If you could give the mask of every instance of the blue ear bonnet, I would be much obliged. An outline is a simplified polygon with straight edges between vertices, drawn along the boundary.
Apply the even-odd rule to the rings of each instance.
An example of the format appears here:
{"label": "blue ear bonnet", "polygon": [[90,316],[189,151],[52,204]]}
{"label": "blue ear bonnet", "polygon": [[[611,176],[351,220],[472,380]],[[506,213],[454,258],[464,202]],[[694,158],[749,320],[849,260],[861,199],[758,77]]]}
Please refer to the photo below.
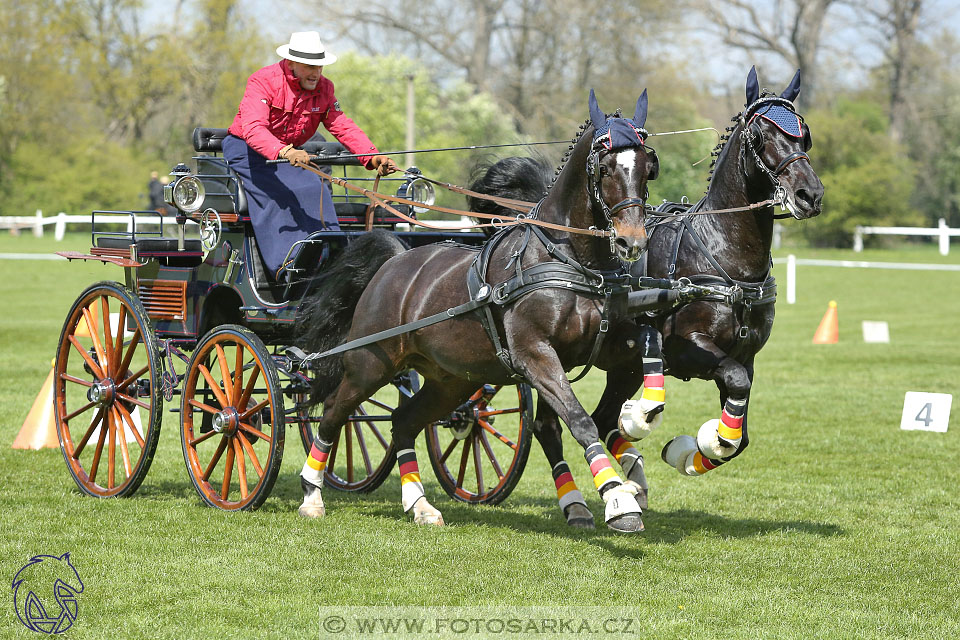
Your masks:
{"label": "blue ear bonnet", "polygon": [[787,135],[797,138],[803,138],[801,117],[794,111],[785,105],[775,102],[762,102],[758,105],[755,104],[751,110],[753,113],[749,120],[748,124],[752,122],[759,117],[771,122]]}
{"label": "blue ear bonnet", "polygon": [[644,128],[637,125],[633,120],[621,117],[612,116],[599,128],[595,132],[593,138],[594,147],[601,146],[609,151],[625,148],[634,148],[643,145],[649,134]]}

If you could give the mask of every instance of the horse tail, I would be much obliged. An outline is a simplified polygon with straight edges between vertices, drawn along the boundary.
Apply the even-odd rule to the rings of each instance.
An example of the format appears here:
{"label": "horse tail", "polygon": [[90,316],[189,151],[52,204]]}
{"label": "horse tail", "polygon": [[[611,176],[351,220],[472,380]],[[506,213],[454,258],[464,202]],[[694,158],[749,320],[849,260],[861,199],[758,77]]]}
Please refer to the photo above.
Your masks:
{"label": "horse tail", "polygon": [[[361,295],[382,265],[392,257],[406,250],[404,244],[389,232],[384,230],[373,230],[350,242],[344,250],[316,279],[311,294],[304,298],[298,310],[294,328],[298,346],[308,351],[320,353],[344,343],[352,325],[353,316]],[[311,388],[309,403],[315,405],[323,401],[339,384],[343,376],[342,354],[319,359],[316,365],[316,375]]]}
{"label": "horse tail", "polygon": [[[470,189],[479,193],[537,203],[545,194],[550,185],[550,166],[543,159],[528,157],[507,157],[492,164],[482,163],[473,168]],[[500,216],[514,217],[518,212],[491,201],[468,196],[466,200],[471,211]]]}

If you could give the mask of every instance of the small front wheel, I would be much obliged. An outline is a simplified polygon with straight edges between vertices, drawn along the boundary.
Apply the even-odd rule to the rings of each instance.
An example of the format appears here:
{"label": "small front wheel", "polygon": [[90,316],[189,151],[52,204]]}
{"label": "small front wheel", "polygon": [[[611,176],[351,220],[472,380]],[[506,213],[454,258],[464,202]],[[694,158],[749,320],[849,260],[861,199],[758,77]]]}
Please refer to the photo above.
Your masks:
{"label": "small front wheel", "polygon": [[181,410],[181,444],[188,472],[197,491],[206,504],[225,510],[254,510],[268,498],[280,470],[284,441],[284,418],[283,395],[276,366],[261,339],[243,326],[223,325],[211,331],[198,344],[189,363],[183,387]]}

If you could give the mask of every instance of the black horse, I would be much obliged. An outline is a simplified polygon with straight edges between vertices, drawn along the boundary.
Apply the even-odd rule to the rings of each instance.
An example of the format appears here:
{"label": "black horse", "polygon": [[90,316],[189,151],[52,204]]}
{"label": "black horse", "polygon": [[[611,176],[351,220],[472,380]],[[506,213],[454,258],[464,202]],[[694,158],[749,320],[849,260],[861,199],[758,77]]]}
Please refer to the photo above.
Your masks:
{"label": "black horse", "polygon": [[[721,416],[702,425],[697,438],[682,436],[673,439],[662,451],[662,459],[685,475],[700,475],[739,455],[747,447],[747,405],[754,373],[754,358],[770,336],[774,317],[775,283],[770,273],[770,253],[775,213],[772,201],[779,201],[797,220],[819,215],[824,188],[805,155],[811,145],[810,130],[791,104],[800,91],[800,71],[781,95],[760,93],[755,68],[747,76],[745,110],[735,116],[725,143],[721,145],[705,198],[692,207],[673,205],[674,214],[653,220],[648,254],[630,268],[635,275],[689,280],[714,290],[717,294],[642,320],[654,324],[662,334],[665,372],[682,379],[698,378],[714,380],[720,392]],[[623,366],[608,369],[607,385],[592,416],[611,452],[621,461],[626,475],[640,485],[640,504],[645,504],[643,465],[638,452],[628,443],[648,435],[659,419],[653,399],[664,400],[658,387],[653,395],[641,375],[642,365],[635,357]],[[557,415],[541,402],[533,427],[551,465],[562,464],[563,456]],[[523,199],[541,188],[547,176],[531,172],[512,181],[511,197]],[[592,526],[592,518],[583,513],[586,505],[578,505],[575,511],[563,509],[570,525]],[[641,401],[629,401],[643,385]]]}
{"label": "black horse", "polygon": [[[405,251],[391,237],[374,236],[345,250],[343,260],[366,264],[365,273],[376,271],[369,283],[354,282],[355,287],[326,287],[304,305],[307,347],[319,349],[407,324],[459,307],[469,312],[451,313],[448,319],[322,360],[318,395],[324,398],[324,410],[314,444],[301,473],[306,494],[299,513],[310,518],[325,514],[321,491],[323,469],[337,433],[358,404],[405,369],[415,368],[425,380],[421,389],[392,413],[392,434],[398,450],[403,508],[419,523],[443,524],[441,514],[425,499],[413,445],[420,430],[466,401],[480,383],[508,383],[522,377],[538,390],[540,397],[562,418],[584,450],[607,506],[607,522],[620,531],[642,530],[639,504],[621,483],[602,450],[596,425],[576,398],[564,372],[611,352],[610,340],[600,340],[610,326],[619,325],[623,311],[610,301],[614,290],[626,286],[621,260],[636,260],[648,245],[644,226],[646,182],[657,175],[657,157],[645,146],[646,92],[638,99],[633,119],[603,115],[590,92],[591,124],[583,126],[547,194],[530,215],[534,223],[513,225],[492,237],[480,251],[448,242]],[[329,309],[351,310],[353,322],[341,324]]]}

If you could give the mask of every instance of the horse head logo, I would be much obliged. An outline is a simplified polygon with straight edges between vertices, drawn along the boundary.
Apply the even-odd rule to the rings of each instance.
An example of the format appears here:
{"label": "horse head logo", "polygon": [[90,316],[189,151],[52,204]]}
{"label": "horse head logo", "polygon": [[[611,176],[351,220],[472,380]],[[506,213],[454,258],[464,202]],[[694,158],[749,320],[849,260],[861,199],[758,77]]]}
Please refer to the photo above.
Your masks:
{"label": "horse head logo", "polygon": [[71,627],[78,614],[77,596],[84,590],[84,585],[70,559],[69,551],[60,556],[40,555],[32,557],[29,562],[18,571],[12,582],[16,612],[21,622],[31,630],[49,635],[62,633]]}

